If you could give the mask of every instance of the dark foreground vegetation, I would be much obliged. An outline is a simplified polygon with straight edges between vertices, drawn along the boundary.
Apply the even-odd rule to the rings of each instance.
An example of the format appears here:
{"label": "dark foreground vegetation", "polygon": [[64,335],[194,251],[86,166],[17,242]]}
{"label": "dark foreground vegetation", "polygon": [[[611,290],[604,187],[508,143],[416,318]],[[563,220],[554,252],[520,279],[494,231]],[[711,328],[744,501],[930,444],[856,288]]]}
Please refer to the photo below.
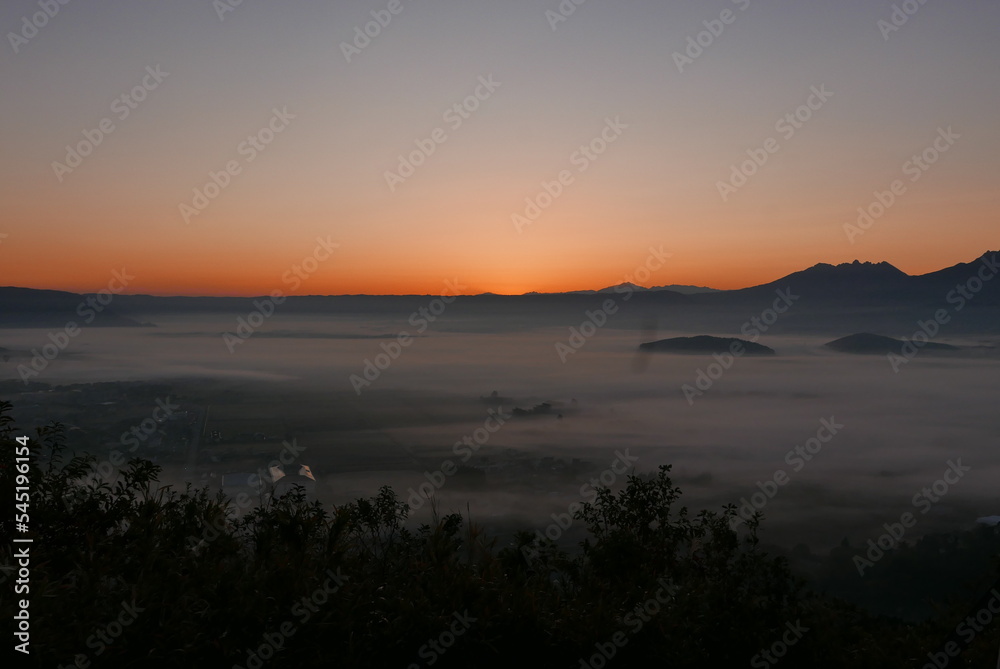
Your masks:
{"label": "dark foreground vegetation", "polygon": [[[535,545],[530,531],[501,547],[454,514],[418,528],[406,527],[407,506],[387,487],[374,498],[331,509],[290,494],[237,517],[228,515],[226,500],[196,489],[174,490],[157,484],[158,467],[133,459],[112,485],[91,479],[92,458],[66,454],[57,424],[31,435],[30,594],[15,595],[17,535],[10,504],[2,520],[2,616],[11,622],[22,598],[30,599],[30,655],[18,657],[30,667],[78,667],[701,667],[916,668],[945,657],[947,667],[994,667],[1000,642],[1000,620],[982,628],[957,659],[937,654],[977,602],[966,597],[943,603],[934,619],[918,623],[878,616],[812,590],[794,578],[785,560],[767,555],[758,545],[757,520],[732,531],[734,508],[689,514],[663,466],[655,476],[631,476],[621,492],[604,491],[576,517],[590,532],[579,553],[570,555],[551,545]],[[7,403],[0,403],[0,474],[5,500],[14,498],[16,436]],[[989,574],[951,574],[955,581],[972,578],[992,582],[1000,572],[994,563]],[[997,530],[981,528],[995,543]]]}

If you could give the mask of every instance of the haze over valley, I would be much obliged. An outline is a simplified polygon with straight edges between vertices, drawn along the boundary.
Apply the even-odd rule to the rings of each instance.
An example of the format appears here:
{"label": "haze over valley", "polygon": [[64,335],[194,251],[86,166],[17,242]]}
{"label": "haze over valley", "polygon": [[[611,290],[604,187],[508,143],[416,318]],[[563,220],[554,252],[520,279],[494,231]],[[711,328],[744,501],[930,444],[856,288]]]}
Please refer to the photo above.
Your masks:
{"label": "haze over valley", "polygon": [[[419,489],[449,459],[462,468],[430,494],[443,510],[466,510],[496,532],[527,524],[542,529],[580,495],[580,488],[625,451],[635,458],[628,471],[643,474],[670,463],[692,506],[714,508],[748,499],[780,469],[792,478],[766,506],[766,538],[789,548],[799,542],[823,552],[846,537],[862,544],[887,518],[912,506],[910,499],[958,459],[972,467],[956,489],[926,514],[912,534],[974,526],[976,519],[996,514],[995,483],[1000,472],[993,441],[998,425],[992,406],[1000,388],[1000,304],[996,285],[988,282],[967,300],[953,290],[962,276],[974,277],[995,255],[927,277],[908,277],[893,288],[873,282],[882,265],[819,266],[753,289],[691,295],[621,287],[584,294],[458,297],[447,303],[434,296],[290,297],[253,328],[262,298],[165,298],[119,295],[50,362],[40,353],[52,329],[11,325],[56,325],[87,297],[0,289],[6,314],[3,397],[14,402],[21,424],[60,419],[70,427],[71,444],[105,455],[116,450],[155,459],[173,481],[221,487],[224,475],[265,468],[292,438],[317,479],[315,497],[339,505],[390,485],[409,498],[415,518],[429,518],[428,488]],[[127,449],[115,434],[141,422],[166,397],[189,416],[187,431]],[[642,343],[708,334],[775,349],[772,356],[733,355],[728,344],[691,355],[649,352]],[[826,345],[840,336],[872,330],[897,337],[900,350],[870,357],[835,351]],[[844,426],[817,454],[795,454],[818,430],[825,419]],[[940,309],[949,316],[936,332],[919,333]],[[946,358],[930,348],[937,343],[958,347]],[[141,401],[127,383],[146,390]],[[900,347],[912,338],[912,358]],[[29,298],[32,310],[17,310]]]}

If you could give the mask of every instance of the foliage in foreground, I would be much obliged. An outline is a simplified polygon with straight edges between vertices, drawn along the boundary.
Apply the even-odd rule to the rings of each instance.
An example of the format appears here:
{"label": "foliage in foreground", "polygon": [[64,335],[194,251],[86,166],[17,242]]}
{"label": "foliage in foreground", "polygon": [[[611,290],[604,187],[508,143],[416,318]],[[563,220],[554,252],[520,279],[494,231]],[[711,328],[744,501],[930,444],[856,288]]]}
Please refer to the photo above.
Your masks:
{"label": "foliage in foreground", "polygon": [[[294,495],[271,501],[236,519],[227,512],[227,500],[198,489],[175,490],[157,485],[158,467],[133,459],[112,486],[87,476],[94,462],[88,456],[66,457],[59,426],[50,426],[32,439],[31,662],[34,666],[197,667],[500,667],[515,662],[528,667],[646,666],[695,667],[772,666],[757,654],[785,638],[796,638],[780,661],[781,667],[920,667],[966,612],[960,606],[934,622],[916,625],[879,618],[830,598],[806,592],[782,559],[770,557],[758,547],[756,519],[737,533],[729,528],[735,509],[689,514],[664,465],[654,477],[632,477],[618,494],[603,490],[575,516],[589,531],[580,555],[571,556],[551,545],[535,546],[528,531],[501,548],[456,513],[417,528],[406,527],[407,506],[387,487],[374,498],[330,509]],[[13,497],[15,433],[6,403],[0,402],[0,482],[7,500]],[[12,513],[2,519],[2,616],[11,620],[15,611]],[[949,667],[992,666],[999,637],[997,624]]]}

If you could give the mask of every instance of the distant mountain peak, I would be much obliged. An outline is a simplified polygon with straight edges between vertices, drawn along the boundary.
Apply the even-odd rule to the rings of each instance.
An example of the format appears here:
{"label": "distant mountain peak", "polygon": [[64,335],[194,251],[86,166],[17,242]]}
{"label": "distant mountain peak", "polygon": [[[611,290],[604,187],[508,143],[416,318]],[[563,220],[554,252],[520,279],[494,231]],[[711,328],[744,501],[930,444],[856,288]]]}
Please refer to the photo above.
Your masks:
{"label": "distant mountain peak", "polygon": [[823,275],[827,277],[837,277],[894,278],[909,277],[907,274],[890,263],[883,261],[879,262],[861,261],[856,259],[852,262],[846,262],[835,265],[827,263],[819,263],[799,273],[806,275]]}
{"label": "distant mountain peak", "polygon": [[695,294],[700,293],[721,292],[716,289],[699,286],[674,284],[659,286],[646,287],[630,282],[624,282],[613,286],[603,288],[596,291],[575,291],[579,292],[613,293],[632,292],[646,292],[669,291],[685,294]]}
{"label": "distant mountain peak", "polygon": [[708,287],[680,284],[669,284],[671,285],[656,286],[649,289],[649,290],[654,291],[666,290],[686,294],[710,293],[723,292],[718,289]]}
{"label": "distant mountain peak", "polygon": [[872,269],[876,268],[881,269],[889,269],[898,272],[902,272],[890,263],[885,261],[874,262],[868,261],[861,261],[856,259],[852,262],[839,263],[835,265],[828,263],[817,263],[808,269],[857,269],[861,268]]}
{"label": "distant mountain peak", "polygon": [[602,289],[596,292],[612,292],[618,289],[626,290],[630,289],[633,291],[642,291],[649,290],[645,287],[631,282],[622,282],[622,283]]}

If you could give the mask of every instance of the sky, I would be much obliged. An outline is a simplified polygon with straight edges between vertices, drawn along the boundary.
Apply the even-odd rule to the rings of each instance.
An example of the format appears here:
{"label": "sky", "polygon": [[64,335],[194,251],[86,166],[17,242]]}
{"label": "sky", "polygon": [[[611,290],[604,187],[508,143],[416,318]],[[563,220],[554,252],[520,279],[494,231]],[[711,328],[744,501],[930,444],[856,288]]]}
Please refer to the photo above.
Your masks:
{"label": "sky", "polygon": [[[990,0],[919,1],[717,0],[697,2],[574,0],[370,0],[366,2],[222,0],[68,2],[7,0],[0,7],[0,130],[0,285],[96,292],[124,271],[128,293],[204,295],[445,293],[450,280],[469,292],[515,293],[599,288],[621,282],[646,261],[651,246],[671,254],[645,285],[690,284],[733,289],[763,283],[820,262],[887,261],[913,275],[968,261],[997,246],[1000,74],[1000,5]],[[875,215],[858,226],[859,208]]]}

